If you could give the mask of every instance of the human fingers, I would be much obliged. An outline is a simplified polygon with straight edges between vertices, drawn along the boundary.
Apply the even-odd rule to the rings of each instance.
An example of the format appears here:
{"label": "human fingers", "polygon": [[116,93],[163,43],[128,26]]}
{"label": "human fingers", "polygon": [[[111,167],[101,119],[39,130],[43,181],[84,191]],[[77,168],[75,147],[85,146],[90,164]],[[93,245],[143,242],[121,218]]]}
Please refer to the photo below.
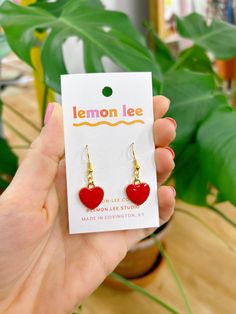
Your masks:
{"label": "human fingers", "polygon": [[32,208],[36,207],[39,208],[43,206],[47,195],[57,173],[58,166],[60,159],[64,153],[64,136],[63,131],[62,110],[60,104],[54,103],[49,105],[45,116],[47,120],[38,137],[33,142],[24,160],[20,166],[14,178],[2,197],[14,197],[16,194],[19,204],[24,204],[24,208],[28,207]]}
{"label": "human fingers", "polygon": [[167,97],[160,95],[153,97],[153,104],[154,120],[162,118],[165,115],[169,108],[170,102],[170,101]]}
{"label": "human fingers", "polygon": [[176,135],[176,131],[177,125],[174,119],[167,117],[166,118],[158,119],[154,122],[154,127],[153,127],[155,146],[158,147],[163,147],[167,146],[175,139]]}
{"label": "human fingers", "polygon": [[174,160],[174,154],[173,150],[169,147],[164,147],[166,148],[157,148],[155,151],[155,160],[157,168],[157,177],[158,185],[160,185],[169,177],[175,166]]}

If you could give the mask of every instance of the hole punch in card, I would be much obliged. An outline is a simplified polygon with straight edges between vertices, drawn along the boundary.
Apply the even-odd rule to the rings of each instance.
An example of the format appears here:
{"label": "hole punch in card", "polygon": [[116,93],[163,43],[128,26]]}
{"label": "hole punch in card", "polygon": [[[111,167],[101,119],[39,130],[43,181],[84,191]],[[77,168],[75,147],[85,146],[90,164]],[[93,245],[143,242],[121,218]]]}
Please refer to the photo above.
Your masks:
{"label": "hole punch in card", "polygon": [[155,160],[154,161],[155,148],[153,136],[153,105],[151,72],[136,72],[134,73],[113,73],[79,74],[62,75],[61,80],[63,115],[64,119],[65,149],[68,207],[69,227],[70,234],[133,229],[155,227],[159,227],[159,218],[157,194],[157,184]]}

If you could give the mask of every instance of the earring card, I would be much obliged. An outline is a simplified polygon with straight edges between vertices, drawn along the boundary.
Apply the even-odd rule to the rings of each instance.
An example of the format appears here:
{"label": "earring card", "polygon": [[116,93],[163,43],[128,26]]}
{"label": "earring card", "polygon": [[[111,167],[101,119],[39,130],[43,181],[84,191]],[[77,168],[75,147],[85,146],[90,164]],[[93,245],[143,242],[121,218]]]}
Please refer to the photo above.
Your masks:
{"label": "earring card", "polygon": [[[61,80],[63,115],[64,119],[65,149],[67,188],[69,227],[70,234],[121,230],[155,227],[159,227],[159,219],[157,195],[157,184],[155,158],[155,148],[153,136],[153,124],[154,120],[153,113],[152,84],[151,72],[137,72],[135,73],[113,73],[79,74],[62,75]],[[130,201],[126,194],[126,187],[134,182],[134,156],[132,150],[132,142],[136,157],[140,165],[140,181],[149,185],[150,193],[145,202],[139,206]],[[79,196],[80,191],[88,186],[88,157],[86,149],[87,144],[93,171],[94,186],[104,189],[104,197],[101,203],[94,209],[89,209],[84,205]],[[86,200],[91,203],[99,197],[91,192]],[[138,193],[144,193],[141,187]]]}

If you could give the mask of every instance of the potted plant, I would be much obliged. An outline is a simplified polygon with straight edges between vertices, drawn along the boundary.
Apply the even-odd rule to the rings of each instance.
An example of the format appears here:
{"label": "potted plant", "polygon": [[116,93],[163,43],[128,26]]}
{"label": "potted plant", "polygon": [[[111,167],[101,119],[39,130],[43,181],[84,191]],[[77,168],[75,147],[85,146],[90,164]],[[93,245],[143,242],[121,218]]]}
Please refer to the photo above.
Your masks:
{"label": "potted plant", "polygon": [[[173,145],[176,155],[176,169],[172,178],[175,182],[178,198],[188,203],[206,207],[235,227],[236,223],[218,209],[217,202],[228,201],[236,206],[236,179],[234,175],[236,168],[236,162],[234,157],[236,153],[236,112],[231,106],[227,96],[222,91],[222,82],[215,72],[212,62],[208,55],[208,51],[217,59],[229,59],[236,56],[236,27],[216,19],[212,20],[210,24],[205,21],[204,17],[198,14],[192,14],[183,18],[176,17],[176,24],[177,30],[181,36],[192,40],[192,46],[182,51],[177,57],[173,56],[167,47],[153,31],[148,27],[155,44],[155,52],[150,50],[145,39],[134,27],[125,14],[119,12],[106,10],[99,0],[63,0],[52,2],[42,0],[28,7],[22,7],[7,1],[0,7],[0,21],[12,50],[25,62],[32,65],[31,56],[32,47],[38,46],[41,52],[41,60],[43,68],[45,85],[60,94],[60,75],[67,73],[62,47],[64,42],[71,36],[75,36],[83,41],[84,55],[84,66],[87,72],[104,72],[103,57],[108,57],[124,71],[151,71],[153,75],[153,88],[154,94],[163,94],[171,99],[172,104],[168,115],[176,119],[178,126],[177,137]],[[40,32],[47,32],[43,41],[38,41],[34,34],[36,30]],[[213,188],[217,189],[217,195],[209,204],[208,197]],[[155,260],[159,252],[156,247]]]}

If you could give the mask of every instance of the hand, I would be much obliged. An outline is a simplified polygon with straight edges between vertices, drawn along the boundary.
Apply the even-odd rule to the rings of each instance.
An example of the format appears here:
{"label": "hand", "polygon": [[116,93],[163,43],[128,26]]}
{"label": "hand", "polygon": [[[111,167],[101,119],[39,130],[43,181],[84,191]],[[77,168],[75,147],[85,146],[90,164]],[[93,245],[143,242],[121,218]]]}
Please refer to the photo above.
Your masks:
{"label": "hand", "polygon": [[[8,188],[0,198],[0,313],[68,313],[73,310],[74,306],[92,293],[125,256],[130,247],[138,241],[152,233],[155,229],[146,229],[74,235],[68,235],[65,170],[63,133],[62,112],[61,108],[58,104],[54,104],[51,116],[47,124],[43,128],[39,136],[33,143],[25,159],[22,163]],[[158,183],[159,186],[164,182],[174,168],[173,156],[170,150],[165,148],[174,139],[176,126],[173,120],[166,118],[160,118],[167,112],[169,105],[169,100],[162,96],[155,96],[154,101],[154,110],[155,120],[154,127]],[[173,213],[175,202],[175,193],[173,187],[161,186],[158,191],[161,224],[166,222]],[[108,248],[112,245],[112,250]]]}

